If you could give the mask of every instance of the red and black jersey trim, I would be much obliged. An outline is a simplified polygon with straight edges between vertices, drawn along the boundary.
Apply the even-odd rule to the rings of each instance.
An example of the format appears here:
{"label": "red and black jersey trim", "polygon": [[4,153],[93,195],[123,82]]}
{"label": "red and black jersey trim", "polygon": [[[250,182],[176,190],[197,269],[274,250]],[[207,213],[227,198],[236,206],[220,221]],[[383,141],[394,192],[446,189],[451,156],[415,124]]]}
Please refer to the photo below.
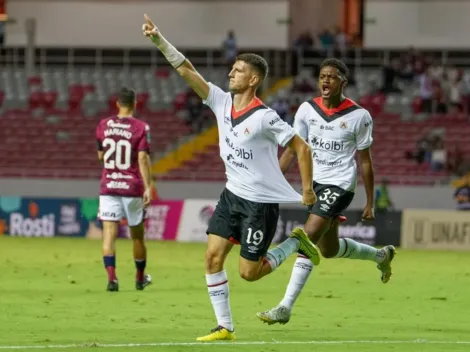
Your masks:
{"label": "red and black jersey trim", "polygon": [[[265,105],[263,103],[259,98],[255,97],[255,98],[248,106],[241,110],[237,112],[234,108],[232,103],[231,114],[231,121],[232,127],[234,127],[242,123],[257,111],[269,108]],[[232,101],[233,103],[233,94],[232,96]]]}
{"label": "red and black jersey trim", "polygon": [[312,100],[308,102],[319,115],[323,118],[325,122],[329,123],[351,112],[362,108],[358,105],[350,99],[346,99],[336,108],[329,109],[324,106],[321,97]]}

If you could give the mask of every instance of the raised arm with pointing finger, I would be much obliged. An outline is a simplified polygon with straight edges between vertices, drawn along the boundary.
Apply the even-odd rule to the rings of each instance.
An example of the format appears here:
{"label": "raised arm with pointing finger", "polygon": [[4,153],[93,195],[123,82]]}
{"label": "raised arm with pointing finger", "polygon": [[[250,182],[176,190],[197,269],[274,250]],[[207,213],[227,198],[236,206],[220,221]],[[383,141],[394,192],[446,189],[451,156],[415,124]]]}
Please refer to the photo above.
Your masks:
{"label": "raised arm with pointing finger", "polygon": [[152,41],[162,53],[168,61],[185,80],[201,99],[206,100],[209,94],[209,86],[206,80],[199,74],[190,61],[186,59],[184,55],[180,52],[165,38],[157,27],[147,15],[143,15],[146,23],[142,26],[144,36],[149,37]]}

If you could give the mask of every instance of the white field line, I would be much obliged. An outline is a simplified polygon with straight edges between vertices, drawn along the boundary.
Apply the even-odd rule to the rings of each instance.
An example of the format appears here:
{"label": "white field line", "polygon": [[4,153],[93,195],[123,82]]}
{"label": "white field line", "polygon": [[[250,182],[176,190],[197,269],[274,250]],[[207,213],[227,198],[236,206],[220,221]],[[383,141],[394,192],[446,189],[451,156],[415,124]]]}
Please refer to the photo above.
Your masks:
{"label": "white field line", "polygon": [[346,345],[350,344],[365,345],[403,345],[407,344],[430,345],[470,345],[470,341],[443,341],[423,340],[419,339],[417,340],[346,340],[342,341],[332,340],[293,341],[250,341],[228,342],[208,342],[204,343],[198,342],[171,342],[149,343],[128,343],[106,344],[95,343],[77,344],[51,345],[32,345],[16,346],[0,345],[0,350],[33,349],[50,349],[91,348],[95,347],[106,348],[125,348],[148,347],[172,347],[213,346],[230,345],[228,346],[273,345]]}

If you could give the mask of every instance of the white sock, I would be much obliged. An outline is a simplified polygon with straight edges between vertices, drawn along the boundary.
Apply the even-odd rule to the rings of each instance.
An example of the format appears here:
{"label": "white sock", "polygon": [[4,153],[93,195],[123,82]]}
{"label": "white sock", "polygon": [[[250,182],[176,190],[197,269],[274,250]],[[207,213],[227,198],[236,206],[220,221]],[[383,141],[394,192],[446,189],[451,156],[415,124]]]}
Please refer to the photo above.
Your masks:
{"label": "white sock", "polygon": [[339,250],[335,258],[344,258],[351,259],[368,260],[373,261],[377,263],[381,263],[385,259],[385,255],[384,251],[375,248],[369,245],[364,244],[360,243],[348,238],[340,238],[339,240],[340,246]]}
{"label": "white sock", "polygon": [[268,251],[266,255],[266,259],[270,265],[273,271],[283,263],[291,254],[296,253],[299,249],[300,243],[298,239],[294,238],[288,238],[283,242],[276,247]]}
{"label": "white sock", "polygon": [[234,331],[232,316],[230,307],[229,296],[229,287],[226,272],[224,269],[223,271],[213,274],[206,274],[206,280],[209,294],[214,311],[217,319],[218,325],[222,326],[231,331]]}
{"label": "white sock", "polygon": [[299,255],[294,265],[289,283],[288,284],[284,297],[280,303],[280,305],[284,306],[291,310],[295,302],[299,296],[312,271],[314,267],[313,263],[309,259],[304,256]]}

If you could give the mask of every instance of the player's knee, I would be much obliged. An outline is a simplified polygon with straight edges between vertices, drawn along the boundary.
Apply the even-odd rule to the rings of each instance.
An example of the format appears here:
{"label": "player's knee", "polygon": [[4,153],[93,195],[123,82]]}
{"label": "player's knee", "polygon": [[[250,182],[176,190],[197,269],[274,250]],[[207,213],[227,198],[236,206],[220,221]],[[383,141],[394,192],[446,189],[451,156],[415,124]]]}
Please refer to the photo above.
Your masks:
{"label": "player's knee", "polygon": [[143,228],[142,230],[140,226],[137,226],[133,228],[131,226],[130,230],[130,234],[132,239],[135,240],[139,240],[143,241],[144,239],[144,233]]}
{"label": "player's knee", "polygon": [[108,235],[109,236],[105,235],[103,236],[102,245],[103,249],[106,250],[112,249],[114,248],[114,244],[115,240],[114,241],[114,236]]}
{"label": "player's knee", "polygon": [[329,259],[329,258],[333,258],[337,255],[339,248],[339,246],[334,246],[327,244],[328,245],[323,244],[319,244],[318,246],[323,257]]}
{"label": "player's knee", "polygon": [[313,224],[308,225],[307,223],[304,227],[304,230],[308,236],[311,241],[315,244],[317,244],[321,239],[323,235],[323,230],[317,226]]}
{"label": "player's knee", "polygon": [[259,278],[259,272],[258,270],[254,270],[250,268],[248,269],[240,269],[240,277],[245,280],[250,282],[255,281],[257,281]]}
{"label": "player's knee", "polygon": [[315,233],[316,229],[314,225],[307,223],[304,226],[304,230],[306,234],[307,234],[311,241],[312,239],[312,242],[315,236]]}
{"label": "player's knee", "polygon": [[245,280],[248,281],[252,282],[253,281],[257,281],[261,276],[260,274],[262,269],[261,262],[251,262],[247,265],[246,261],[245,263],[241,263],[239,270],[240,277]]}
{"label": "player's knee", "polygon": [[212,250],[207,250],[205,254],[205,258],[206,268],[207,272],[211,273],[215,273],[221,271],[223,268],[223,256],[222,254]]}

